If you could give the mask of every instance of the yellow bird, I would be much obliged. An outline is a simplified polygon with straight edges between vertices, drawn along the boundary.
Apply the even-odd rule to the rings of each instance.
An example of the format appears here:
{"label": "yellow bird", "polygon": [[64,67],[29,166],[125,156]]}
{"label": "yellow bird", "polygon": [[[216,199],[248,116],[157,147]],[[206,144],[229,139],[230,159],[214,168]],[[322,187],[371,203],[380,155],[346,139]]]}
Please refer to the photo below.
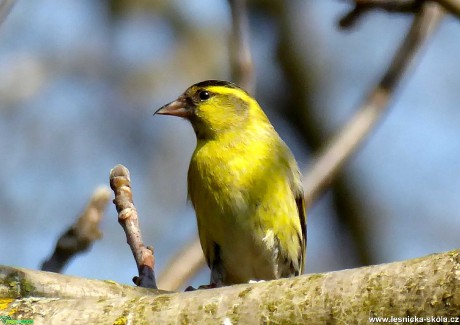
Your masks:
{"label": "yellow bird", "polygon": [[295,160],[290,150],[277,133],[259,105],[248,93],[234,84],[226,81],[210,80],[192,85],[176,100],[160,108],[155,114],[178,116],[189,120],[196,134],[197,144],[191,159],[188,174],[188,194],[196,213],[200,241],[207,263],[211,270],[211,285],[218,286],[245,283],[251,280],[268,280],[301,275],[304,265],[306,241],[306,213],[300,174]]}

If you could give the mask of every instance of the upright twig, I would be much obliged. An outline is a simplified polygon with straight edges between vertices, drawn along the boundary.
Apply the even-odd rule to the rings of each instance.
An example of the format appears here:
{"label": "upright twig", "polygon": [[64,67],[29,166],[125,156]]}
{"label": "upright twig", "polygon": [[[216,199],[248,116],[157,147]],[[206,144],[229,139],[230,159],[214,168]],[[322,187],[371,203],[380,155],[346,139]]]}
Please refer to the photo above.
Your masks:
{"label": "upright twig", "polygon": [[232,21],[231,48],[232,70],[232,80],[250,93],[254,94],[255,81],[251,54],[249,41],[250,37],[249,20],[248,22],[247,5],[246,0],[228,0],[231,9]]}
{"label": "upright twig", "polygon": [[386,72],[379,82],[370,93],[355,115],[333,139],[308,170],[304,178],[304,187],[306,195],[307,206],[316,199],[331,182],[338,171],[380,119],[387,108],[397,86],[410,67],[414,65],[417,55],[422,47],[433,33],[441,20],[443,11],[438,4],[427,2],[423,6],[420,11],[415,17],[412,25]]}
{"label": "upright twig", "polygon": [[88,250],[95,240],[101,239],[102,234],[99,227],[105,209],[110,197],[110,190],[105,186],[101,186],[95,190],[88,204],[83,212],[72,226],[61,235],[56,244],[55,249],[51,257],[42,263],[41,270],[60,273],[70,260],[78,254]]}
{"label": "upright twig", "polygon": [[118,220],[124,231],[127,238],[127,242],[131,249],[138,269],[139,276],[133,278],[133,282],[140,287],[157,289],[154,272],[154,263],[153,248],[147,247],[143,244],[141,233],[139,226],[137,211],[133,203],[129,171],[124,165],[116,165],[110,172],[110,185],[115,194],[115,198],[113,202],[115,204],[118,214]]}

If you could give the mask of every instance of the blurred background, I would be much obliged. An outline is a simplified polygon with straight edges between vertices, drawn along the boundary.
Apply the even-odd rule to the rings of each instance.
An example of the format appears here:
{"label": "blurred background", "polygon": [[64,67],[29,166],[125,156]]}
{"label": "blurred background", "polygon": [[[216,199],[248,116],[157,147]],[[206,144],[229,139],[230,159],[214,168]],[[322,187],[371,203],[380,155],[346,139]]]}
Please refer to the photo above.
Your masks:
{"label": "blurred background", "polygon": [[[130,169],[135,203],[138,210],[145,243],[155,246],[157,274],[173,256],[197,236],[194,211],[186,201],[186,172],[196,139],[188,123],[177,118],[151,115],[157,108],[174,99],[191,84],[207,79],[230,79],[229,39],[231,31],[231,13],[226,0],[125,0],[103,1],[42,0],[17,2],[0,29],[0,264],[36,269],[50,255],[59,236],[83,209],[95,187],[108,183],[109,170],[119,162]],[[420,64],[399,89],[385,118],[348,163],[332,188],[308,210],[307,274],[407,259],[460,247],[460,71],[458,65],[460,54],[460,24],[455,18],[447,17],[425,49]],[[250,41],[255,70],[256,97],[283,138],[292,149],[302,169],[306,171],[315,154],[352,115],[373,84],[378,81],[411,23],[411,16],[374,12],[366,16],[352,30],[339,30],[336,21],[352,7],[345,1],[292,1],[249,1]],[[64,273],[90,278],[107,279],[129,284],[138,271],[111,203],[102,222],[103,238],[95,243],[91,251],[71,261]],[[196,286],[210,281],[206,268],[189,284]]]}

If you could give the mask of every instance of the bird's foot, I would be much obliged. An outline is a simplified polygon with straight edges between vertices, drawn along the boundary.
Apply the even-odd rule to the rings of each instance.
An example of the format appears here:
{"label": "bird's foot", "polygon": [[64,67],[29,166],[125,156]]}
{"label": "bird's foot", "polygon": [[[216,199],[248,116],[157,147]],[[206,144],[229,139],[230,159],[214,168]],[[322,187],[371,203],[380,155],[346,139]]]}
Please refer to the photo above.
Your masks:
{"label": "bird's foot", "polygon": [[207,285],[202,285],[197,288],[195,288],[192,286],[187,287],[185,290],[187,293],[187,291],[191,291],[207,289],[212,289],[217,288],[222,286],[214,283],[212,283]]}

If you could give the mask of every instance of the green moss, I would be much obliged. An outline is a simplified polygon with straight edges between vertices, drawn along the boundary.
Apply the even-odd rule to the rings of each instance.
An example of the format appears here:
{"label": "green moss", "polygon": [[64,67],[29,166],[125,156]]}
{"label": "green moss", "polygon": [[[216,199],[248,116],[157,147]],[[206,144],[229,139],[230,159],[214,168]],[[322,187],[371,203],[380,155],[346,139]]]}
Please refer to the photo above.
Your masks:
{"label": "green moss", "polygon": [[31,282],[27,280],[23,272],[17,271],[13,271],[4,277],[1,283],[4,287],[8,288],[7,294],[2,294],[2,298],[17,298],[21,297],[22,298],[31,296],[31,295],[36,289]]}
{"label": "green moss", "polygon": [[312,274],[308,276],[308,280],[310,280],[308,281],[318,279],[320,278],[324,278],[325,276],[325,274]]}
{"label": "green moss", "polygon": [[240,305],[238,304],[234,304],[227,312],[225,315],[225,317],[229,319],[232,324],[239,324],[240,322]]}
{"label": "green moss", "polygon": [[442,301],[446,307],[449,307],[451,305],[452,299],[455,297],[452,294],[448,293],[444,293],[442,297]]}
{"label": "green moss", "polygon": [[301,315],[299,310],[297,306],[289,299],[284,299],[277,302],[271,301],[261,307],[264,308],[265,312],[262,312],[261,315],[260,323],[267,324],[280,324],[285,325],[296,324],[300,324],[299,320],[305,316]]}
{"label": "green moss", "polygon": [[[110,313],[113,308],[113,305],[109,304],[105,305],[103,310],[104,312],[104,314],[106,314]],[[103,301],[100,301],[99,299],[98,303],[99,301],[101,302]]]}
{"label": "green moss", "polygon": [[274,303],[273,302],[268,304],[267,304],[266,308],[269,313],[269,315],[273,315],[278,309],[278,306]]}
{"label": "green moss", "polygon": [[146,308],[148,305],[144,302],[139,301],[141,300],[137,300],[136,304],[134,305],[135,307],[134,313],[136,316],[136,324],[147,324],[145,317],[146,313]]}
{"label": "green moss", "polygon": [[455,250],[448,252],[448,254],[455,263],[460,264],[460,250]]}
{"label": "green moss", "polygon": [[210,314],[214,316],[217,312],[218,305],[215,303],[210,303],[204,306],[204,310],[205,312]]}
{"label": "green moss", "polygon": [[128,324],[128,316],[132,313],[136,313],[135,306],[136,308],[139,304],[139,299],[134,298],[136,299],[132,299],[127,302],[123,311],[113,324],[120,325]]}
{"label": "green moss", "polygon": [[112,280],[102,280],[106,283],[109,284],[118,285],[118,283]]}
{"label": "green moss", "polygon": [[251,291],[252,293],[253,287],[247,287],[247,288],[240,292],[238,295],[239,298],[245,298]]}
{"label": "green moss", "polygon": [[383,290],[382,284],[383,284],[382,278],[381,274],[378,274],[374,275],[370,275],[369,279],[368,280],[368,284],[365,289],[367,293],[367,299],[363,300],[363,301],[367,307],[367,309],[373,312],[375,312],[377,308],[376,306],[379,306],[381,302],[381,294]]}
{"label": "green moss", "polygon": [[170,303],[171,299],[171,297],[167,295],[160,295],[156,297],[155,298],[151,306],[151,310],[154,312],[160,311],[160,310],[164,309],[164,307]]}
{"label": "green moss", "polygon": [[22,289],[23,287],[23,292],[25,292],[27,296],[32,292],[34,292],[36,288],[35,287],[33,284],[25,279],[23,279],[22,284],[23,284]]}
{"label": "green moss", "polygon": [[10,281],[8,284],[9,287],[11,288],[15,288],[19,283],[18,281]]}
{"label": "green moss", "polygon": [[191,324],[191,322],[188,315],[186,315],[188,314],[183,312],[181,313],[180,313],[178,317],[179,319],[178,318],[178,323],[182,325],[187,325]]}

